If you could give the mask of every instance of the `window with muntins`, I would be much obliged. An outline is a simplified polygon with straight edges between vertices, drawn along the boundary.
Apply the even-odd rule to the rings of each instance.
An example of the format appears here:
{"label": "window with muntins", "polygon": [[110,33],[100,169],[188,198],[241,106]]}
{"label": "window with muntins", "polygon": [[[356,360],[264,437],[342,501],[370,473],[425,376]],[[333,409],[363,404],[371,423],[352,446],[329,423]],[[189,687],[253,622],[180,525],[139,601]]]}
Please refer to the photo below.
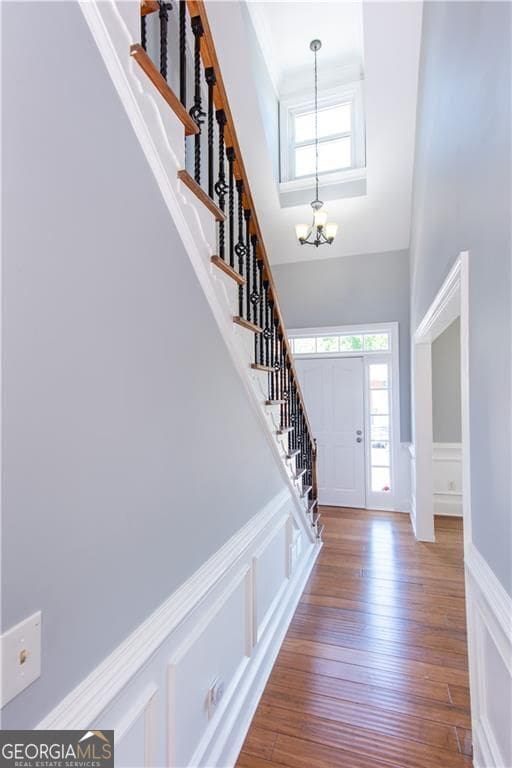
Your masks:
{"label": "window with muntins", "polygon": [[373,352],[380,353],[390,351],[390,335],[388,331],[382,332],[354,334],[341,334],[321,336],[295,337],[290,339],[292,350],[295,355],[308,354],[318,354],[341,353],[346,354],[362,352],[369,353]]}
{"label": "window with muntins", "polygon": [[[318,124],[318,154],[319,174],[329,174],[364,167],[364,134],[361,91],[361,83],[357,83],[352,86],[321,95],[319,99]],[[310,98],[302,100],[298,97],[281,103],[281,150],[282,166],[281,171],[282,181],[313,179],[315,172],[315,118],[314,103]]]}

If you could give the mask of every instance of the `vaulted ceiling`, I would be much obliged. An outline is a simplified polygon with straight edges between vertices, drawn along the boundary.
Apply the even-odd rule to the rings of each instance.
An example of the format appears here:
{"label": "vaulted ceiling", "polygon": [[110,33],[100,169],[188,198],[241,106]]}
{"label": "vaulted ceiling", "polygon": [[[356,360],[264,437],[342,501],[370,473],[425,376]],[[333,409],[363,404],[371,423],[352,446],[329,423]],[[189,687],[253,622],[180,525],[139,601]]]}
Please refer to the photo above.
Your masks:
{"label": "vaulted ceiling", "polygon": [[[273,263],[279,263],[404,249],[409,246],[411,203],[422,8],[422,2],[263,2],[237,3],[209,0],[208,9],[220,61],[268,253]],[[269,117],[282,92],[297,81],[312,82],[309,43],[315,36],[323,40],[321,65],[323,77],[348,64],[361,63],[363,69],[366,122],[366,195],[328,201],[329,218],[340,224],[335,243],[318,250],[300,246],[295,239],[294,224],[309,220],[310,206],[281,207],[272,148],[269,143]],[[255,46],[265,70],[254,68]]]}

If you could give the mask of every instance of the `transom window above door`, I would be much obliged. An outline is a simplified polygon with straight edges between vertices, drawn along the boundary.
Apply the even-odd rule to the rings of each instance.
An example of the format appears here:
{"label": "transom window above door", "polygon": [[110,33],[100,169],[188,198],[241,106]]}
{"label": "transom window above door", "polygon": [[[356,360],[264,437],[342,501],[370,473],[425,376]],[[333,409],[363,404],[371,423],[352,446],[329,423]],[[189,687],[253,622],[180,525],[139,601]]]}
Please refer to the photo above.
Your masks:
{"label": "transom window above door", "polygon": [[345,354],[356,353],[387,352],[391,351],[390,333],[386,331],[375,333],[347,334],[337,334],[317,336],[294,337],[290,339],[294,355],[308,354],[318,354],[341,353]]}

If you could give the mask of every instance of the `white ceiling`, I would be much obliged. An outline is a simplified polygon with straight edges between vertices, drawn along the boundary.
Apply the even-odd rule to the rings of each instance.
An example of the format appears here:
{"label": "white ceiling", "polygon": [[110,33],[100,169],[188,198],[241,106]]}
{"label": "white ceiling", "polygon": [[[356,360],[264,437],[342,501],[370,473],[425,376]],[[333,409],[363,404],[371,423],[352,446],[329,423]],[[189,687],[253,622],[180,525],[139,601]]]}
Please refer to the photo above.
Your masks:
{"label": "white ceiling", "polygon": [[276,90],[281,94],[286,87],[286,81],[289,76],[296,76],[298,72],[304,72],[312,78],[313,56],[309,46],[311,40],[316,38],[322,40],[322,47],[319,56],[319,62],[323,71],[337,67],[362,63],[363,57],[362,2],[358,0],[351,2],[303,2],[287,1],[263,2],[251,0],[248,4],[254,26]]}
{"label": "white ceiling", "polygon": [[255,81],[250,51],[252,30],[248,29],[248,16],[243,10],[243,4],[208,0],[208,12],[240,144],[268,254],[273,264],[405,249],[409,247],[412,183],[422,6],[420,2],[286,2],[257,2],[256,17],[251,14],[272,79],[278,88],[310,61],[309,40],[318,35],[324,42],[323,55],[333,48],[331,67],[343,66],[355,55],[364,54],[366,129],[367,195],[331,201],[326,205],[330,218],[340,225],[334,245],[317,249],[299,245],[295,239],[294,224],[309,221],[311,209],[306,205],[281,209],[257,91],[261,84]]}

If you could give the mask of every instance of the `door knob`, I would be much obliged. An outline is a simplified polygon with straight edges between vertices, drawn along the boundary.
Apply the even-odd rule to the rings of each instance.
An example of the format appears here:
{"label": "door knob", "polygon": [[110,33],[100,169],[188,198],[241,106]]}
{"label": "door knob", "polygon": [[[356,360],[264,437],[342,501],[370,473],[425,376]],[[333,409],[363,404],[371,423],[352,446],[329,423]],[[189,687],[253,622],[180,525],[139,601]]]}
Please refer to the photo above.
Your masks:
{"label": "door knob", "polygon": [[357,443],[361,443],[362,441],[362,437],[357,437],[356,440]]}
{"label": "door knob", "polygon": [[356,434],[358,435],[362,435],[362,430],[358,429],[357,431],[356,429]]}

